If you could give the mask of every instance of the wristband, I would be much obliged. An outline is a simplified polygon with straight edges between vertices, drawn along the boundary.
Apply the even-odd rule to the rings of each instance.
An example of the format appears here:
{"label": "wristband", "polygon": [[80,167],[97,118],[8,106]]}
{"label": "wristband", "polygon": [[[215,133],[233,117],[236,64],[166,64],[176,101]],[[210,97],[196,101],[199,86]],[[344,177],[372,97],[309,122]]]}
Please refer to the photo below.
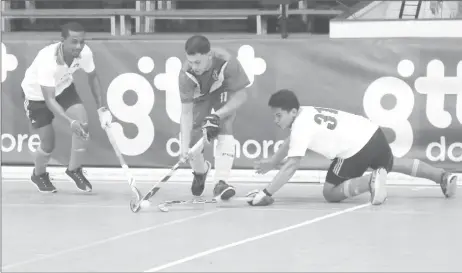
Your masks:
{"label": "wristband", "polygon": [[263,188],[263,192],[268,196],[270,197],[273,195],[269,193],[266,188],[264,190]]}

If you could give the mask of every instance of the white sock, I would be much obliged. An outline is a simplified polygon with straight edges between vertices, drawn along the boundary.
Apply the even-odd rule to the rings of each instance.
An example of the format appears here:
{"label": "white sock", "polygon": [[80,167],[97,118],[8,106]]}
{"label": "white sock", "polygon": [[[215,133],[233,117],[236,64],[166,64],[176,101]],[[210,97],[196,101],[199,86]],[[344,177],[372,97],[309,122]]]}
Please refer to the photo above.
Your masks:
{"label": "white sock", "polygon": [[217,143],[215,153],[215,169],[214,180],[216,184],[218,181],[222,180],[226,182],[229,178],[231,170],[232,169],[235,155],[235,138],[231,135],[219,135],[217,139]]}

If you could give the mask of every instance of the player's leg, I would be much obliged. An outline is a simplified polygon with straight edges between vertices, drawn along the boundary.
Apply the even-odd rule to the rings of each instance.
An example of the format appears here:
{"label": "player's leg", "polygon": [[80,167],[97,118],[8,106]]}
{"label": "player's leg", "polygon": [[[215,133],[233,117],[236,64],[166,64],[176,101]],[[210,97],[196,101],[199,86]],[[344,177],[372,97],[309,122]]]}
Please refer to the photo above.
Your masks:
{"label": "player's leg", "polygon": [[[88,143],[88,139],[84,139],[74,133],[72,135],[72,140],[70,156],[68,167],[66,170],[66,174],[74,181],[79,190],[90,192],[92,189],[92,185],[83,174],[82,167]],[[62,106],[68,116],[73,119],[78,121],[82,124],[88,124],[88,120],[86,111],[77,92],[76,91],[74,85],[70,85],[57,99],[58,103]]]}
{"label": "player's leg", "polygon": [[46,171],[51,155],[51,154],[55,147],[55,132],[52,123],[54,116],[52,112],[47,107],[45,101],[33,101],[25,100],[24,104],[25,108],[26,114],[30,122],[30,130],[31,134],[38,134],[40,139],[40,145],[35,152],[32,153],[34,164],[34,169],[31,175],[31,180],[36,186],[40,192],[56,192],[57,190],[51,182],[49,177],[49,173]]}
{"label": "player's leg", "polygon": [[[205,188],[205,184],[208,172],[211,168],[210,162],[205,160],[204,155],[204,148],[202,150],[192,155],[190,159],[189,158],[189,163],[193,171],[193,181],[191,187],[191,191],[194,196],[201,196]],[[210,100],[205,100],[203,101],[199,101],[194,103],[193,112],[193,131],[192,131],[190,147],[197,143],[203,135],[201,129],[203,121],[206,116],[210,114],[211,108]]]}
{"label": "player's leg", "polygon": [[227,183],[229,179],[230,175],[233,165],[235,157],[235,148],[236,150],[235,140],[233,134],[233,126],[236,115],[235,113],[227,118],[221,121],[220,132],[217,138],[217,143],[214,155],[215,164],[215,172],[213,180],[215,184],[214,189],[214,196],[220,196],[220,198],[224,200],[228,200],[236,194],[235,188]]}
{"label": "player's leg", "polygon": [[[217,142],[214,157],[215,174],[213,179],[215,184],[213,192],[215,196],[220,196],[221,199],[228,200],[236,194],[235,188],[227,183],[228,182],[233,165],[235,156],[235,141],[233,133],[234,122],[236,118],[236,113],[220,120],[220,132],[217,138]],[[211,100],[214,109],[217,110],[224,106],[232,95],[225,91],[226,92],[219,92],[213,93]]]}
{"label": "player's leg", "polygon": [[381,128],[379,128],[373,136],[370,141],[369,150],[369,154],[373,155],[368,161],[370,162],[370,166],[373,170],[371,177],[371,201],[373,205],[381,204],[386,200],[387,196],[386,185],[387,175],[391,170],[393,165],[394,157],[390,146]]}
{"label": "player's leg", "polygon": [[340,202],[344,200],[370,191],[370,176],[362,176],[367,168],[368,167],[359,169],[355,164],[355,158],[343,159],[335,158],[329,167],[323,189],[323,195],[326,201],[331,202]]}
{"label": "player's leg", "polygon": [[423,178],[431,180],[440,185],[444,195],[449,198],[455,195],[457,187],[457,176],[441,168],[437,168],[430,165],[417,159],[402,158],[394,157],[393,156],[391,149],[382,130],[380,128],[378,138],[382,144],[379,148],[382,152],[379,154],[388,154],[390,158],[383,157],[374,159],[379,163],[374,163],[373,166],[382,166],[386,165],[387,171],[397,172],[415,177]]}
{"label": "player's leg", "polygon": [[[381,134],[382,132],[378,130],[371,138],[365,146],[355,155],[347,159],[342,159],[336,158],[332,163],[328,171],[326,178],[326,182],[323,193],[326,200],[330,202],[338,202],[359,195],[368,191],[371,192],[371,200],[372,204],[377,205],[382,203],[387,199],[387,194],[385,186],[387,174],[391,167],[393,157],[387,141]],[[370,166],[374,169],[372,173],[368,175],[363,174]]]}
{"label": "player's leg", "polygon": [[399,158],[395,157],[393,166],[392,171],[408,175],[410,176],[428,179],[440,185],[443,193],[447,198],[454,196],[456,192],[457,188],[457,176],[441,168],[437,168],[417,159],[403,158]]}

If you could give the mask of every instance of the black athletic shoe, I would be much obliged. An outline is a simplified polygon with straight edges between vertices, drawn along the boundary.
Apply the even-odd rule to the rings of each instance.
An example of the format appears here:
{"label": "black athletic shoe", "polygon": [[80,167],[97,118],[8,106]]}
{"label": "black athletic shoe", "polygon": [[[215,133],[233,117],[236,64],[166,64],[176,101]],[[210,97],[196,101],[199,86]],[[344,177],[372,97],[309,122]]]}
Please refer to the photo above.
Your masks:
{"label": "black athletic shoe", "polygon": [[92,190],[92,186],[91,184],[83,174],[82,169],[82,167],[80,167],[75,170],[71,171],[68,169],[67,168],[65,173],[72,178],[79,190],[89,192],[93,191]]}
{"label": "black athletic shoe", "polygon": [[35,174],[35,168],[31,176],[31,181],[37,188],[40,192],[50,193],[54,193],[58,191],[57,190],[51,182],[49,177],[49,173],[48,172],[38,175]]}
{"label": "black athletic shoe", "polygon": [[200,196],[202,195],[205,188],[205,184],[207,176],[208,173],[211,168],[211,164],[209,161],[205,161],[207,167],[207,171],[203,174],[198,174],[194,172],[193,173],[194,176],[191,188],[191,191],[194,196]]}

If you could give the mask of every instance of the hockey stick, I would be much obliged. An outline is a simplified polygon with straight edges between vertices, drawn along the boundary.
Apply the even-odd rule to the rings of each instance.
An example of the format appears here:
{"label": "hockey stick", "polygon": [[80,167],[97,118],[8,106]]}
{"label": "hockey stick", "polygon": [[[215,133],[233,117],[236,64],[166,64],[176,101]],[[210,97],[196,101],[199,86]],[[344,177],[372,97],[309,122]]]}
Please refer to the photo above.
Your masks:
{"label": "hockey stick", "polygon": [[248,202],[252,200],[252,197],[234,197],[229,200],[225,201],[216,198],[208,199],[202,199],[180,200],[171,200],[165,201],[161,203],[156,207],[163,212],[167,212],[169,211],[168,207],[179,205],[209,204],[221,203],[224,204],[229,203],[235,201],[244,202]]}
{"label": "hockey stick", "polygon": [[136,200],[131,200],[130,202],[130,206],[131,210],[135,213],[139,212],[141,208],[141,203],[148,200],[154,195],[155,195],[160,188],[161,183],[168,181],[175,172],[180,166],[180,165],[184,163],[194,154],[204,147],[204,138],[201,138],[190,150],[186,157],[180,159],[170,170],[162,179],[155,183],[155,184],[147,194],[141,198],[137,198]]}
{"label": "hockey stick", "polygon": [[132,191],[135,195],[137,200],[141,199],[141,194],[139,190],[136,187],[136,183],[135,179],[131,173],[131,172],[122,155],[114,137],[109,127],[108,126],[105,130],[109,140],[114,150],[124,172],[126,176],[130,187]]}

